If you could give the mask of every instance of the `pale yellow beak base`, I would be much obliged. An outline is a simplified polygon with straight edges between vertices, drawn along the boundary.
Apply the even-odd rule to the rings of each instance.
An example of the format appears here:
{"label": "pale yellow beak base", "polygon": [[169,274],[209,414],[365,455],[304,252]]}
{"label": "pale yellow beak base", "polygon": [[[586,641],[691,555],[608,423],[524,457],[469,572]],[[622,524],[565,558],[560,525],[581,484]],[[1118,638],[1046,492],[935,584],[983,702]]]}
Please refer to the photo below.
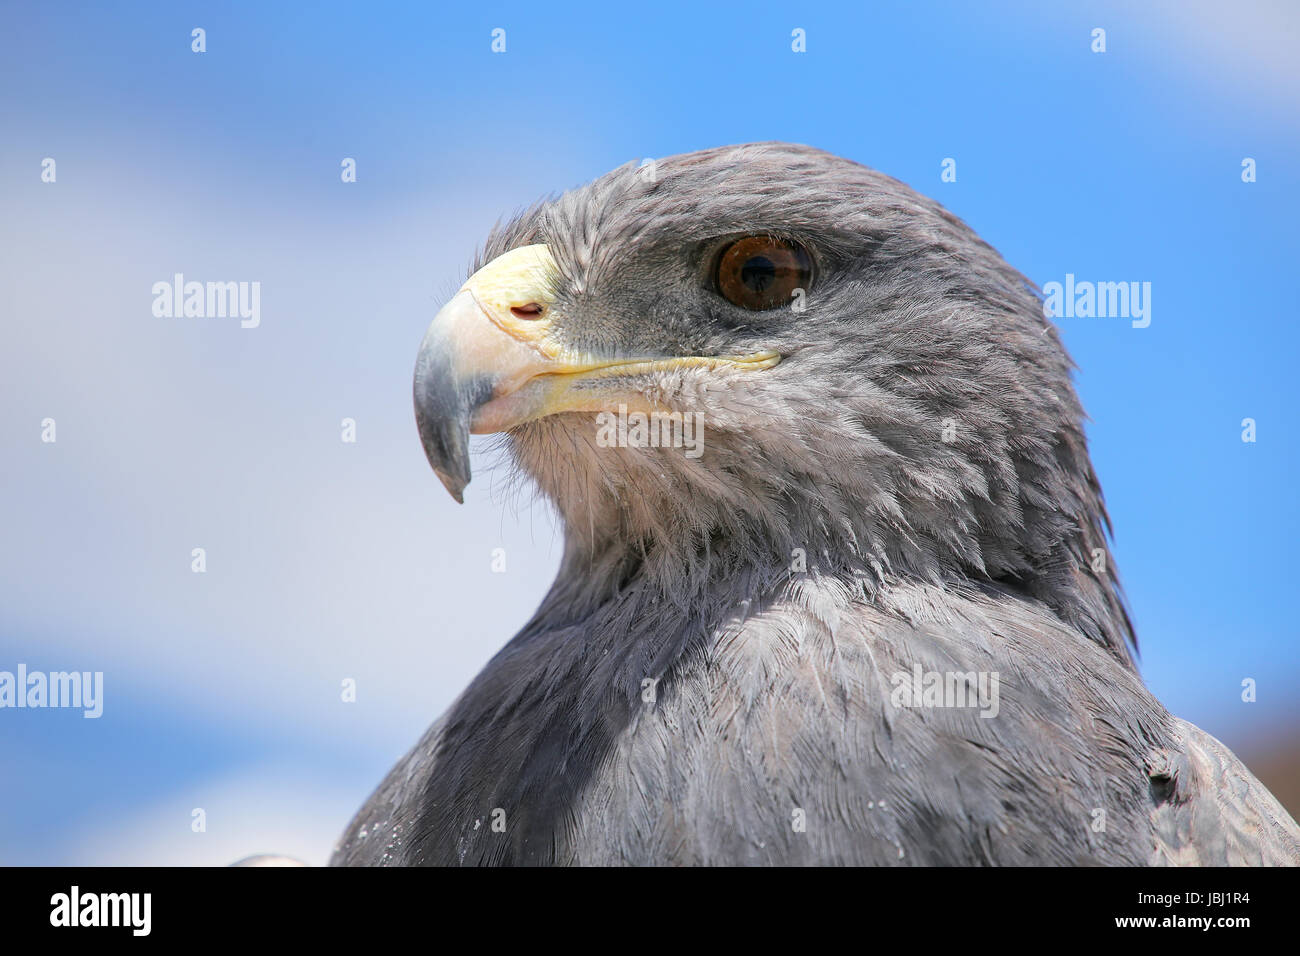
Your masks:
{"label": "pale yellow beak base", "polygon": [[649,399],[624,387],[633,376],[688,367],[767,369],[781,360],[773,351],[736,357],[610,358],[574,353],[558,344],[554,303],[559,268],[546,245],[530,245],[509,251],[478,270],[436,315],[423,340],[416,365],[414,395],[417,423],[427,457],[450,492],[459,500],[469,479],[468,435],[504,431],[531,420],[567,411],[596,411],[624,405],[649,408]]}

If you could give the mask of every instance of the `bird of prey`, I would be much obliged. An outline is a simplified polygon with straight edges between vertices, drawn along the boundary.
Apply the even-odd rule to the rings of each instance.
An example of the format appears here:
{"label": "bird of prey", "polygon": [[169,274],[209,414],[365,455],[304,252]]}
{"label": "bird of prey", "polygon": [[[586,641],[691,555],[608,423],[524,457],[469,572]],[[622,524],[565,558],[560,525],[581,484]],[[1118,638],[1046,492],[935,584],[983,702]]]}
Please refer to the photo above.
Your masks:
{"label": "bird of prey", "polygon": [[344,865],[657,864],[1293,864],[1300,861],[1300,829],[1277,801],[1217,739],[1168,713],[1137,676],[1134,635],[1106,543],[1109,523],[1086,445],[1069,359],[1034,287],[954,215],[890,177],[813,148],[761,142],[626,166],[525,212],[492,232],[466,284],[435,316],[418,353],[413,392],[419,436],[433,469],[457,501],[470,478],[468,435],[504,432],[508,456],[554,506],[566,535],[561,568],[541,606],[380,785],[341,838],[331,862]]}

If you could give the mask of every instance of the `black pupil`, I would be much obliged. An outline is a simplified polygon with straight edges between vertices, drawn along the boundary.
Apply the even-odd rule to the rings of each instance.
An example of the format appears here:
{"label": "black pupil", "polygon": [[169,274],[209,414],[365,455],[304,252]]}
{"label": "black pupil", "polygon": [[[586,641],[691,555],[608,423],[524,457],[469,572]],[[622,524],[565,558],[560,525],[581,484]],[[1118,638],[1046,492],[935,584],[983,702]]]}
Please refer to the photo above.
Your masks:
{"label": "black pupil", "polygon": [[754,256],[747,260],[741,268],[740,279],[745,286],[755,292],[760,293],[765,292],[776,280],[776,266],[772,261],[763,256]]}

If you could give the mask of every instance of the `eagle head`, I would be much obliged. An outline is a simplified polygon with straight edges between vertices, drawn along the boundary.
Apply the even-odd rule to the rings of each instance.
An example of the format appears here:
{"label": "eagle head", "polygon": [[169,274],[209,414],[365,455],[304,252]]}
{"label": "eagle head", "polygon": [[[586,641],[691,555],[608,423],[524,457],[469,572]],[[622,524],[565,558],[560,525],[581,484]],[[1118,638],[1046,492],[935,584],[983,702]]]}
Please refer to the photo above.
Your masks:
{"label": "eagle head", "polygon": [[433,319],[419,352],[413,385],[418,432],[434,470],[458,501],[470,479],[469,434],[504,433],[509,456],[555,506],[566,530],[563,576],[586,583],[570,588],[569,604],[601,600],[634,577],[657,582],[667,599],[682,600],[723,580],[744,580],[754,593],[799,570],[837,577],[869,598],[898,578],[916,578],[953,587],[1009,589],[1041,601],[1126,662],[1132,635],[1105,538],[1108,525],[1099,485],[1089,459],[1069,359],[1033,285],[951,213],[897,181],[854,162],[803,146],[764,143],[713,149],[621,168],[514,218],[491,234],[467,282]]}

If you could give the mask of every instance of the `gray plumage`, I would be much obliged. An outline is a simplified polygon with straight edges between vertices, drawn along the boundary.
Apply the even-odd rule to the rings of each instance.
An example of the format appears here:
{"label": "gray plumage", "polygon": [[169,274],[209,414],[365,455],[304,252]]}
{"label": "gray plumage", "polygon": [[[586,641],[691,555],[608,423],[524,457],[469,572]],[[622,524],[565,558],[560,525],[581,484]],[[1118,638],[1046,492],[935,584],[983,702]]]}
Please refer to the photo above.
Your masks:
{"label": "gray plumage", "polygon": [[[381,784],[337,845],[334,864],[1279,864],[1300,862],[1300,828],[1220,742],[1169,714],[1145,689],[1132,664],[1133,635],[1106,542],[1107,517],[1085,442],[1068,359],[1033,287],[959,220],[898,181],[806,146],[756,143],[658,160],[653,178],[629,166],[526,212],[492,234],[478,264],[524,245],[548,243],[561,273],[553,292],[564,347],[609,356],[712,356],[776,350],[783,361],[763,373],[723,374],[690,368],[645,372],[633,384],[664,406],[706,412],[705,455],[690,460],[679,449],[599,447],[593,412],[563,412],[513,427],[505,441],[510,458],[556,508],[567,535],[559,576],[534,616]],[[804,311],[744,312],[710,289],[706,274],[721,242],[756,233],[796,240],[811,249],[818,268]],[[900,707],[893,690],[918,664],[922,671],[999,675],[1000,702],[993,718],[972,707]]]}

